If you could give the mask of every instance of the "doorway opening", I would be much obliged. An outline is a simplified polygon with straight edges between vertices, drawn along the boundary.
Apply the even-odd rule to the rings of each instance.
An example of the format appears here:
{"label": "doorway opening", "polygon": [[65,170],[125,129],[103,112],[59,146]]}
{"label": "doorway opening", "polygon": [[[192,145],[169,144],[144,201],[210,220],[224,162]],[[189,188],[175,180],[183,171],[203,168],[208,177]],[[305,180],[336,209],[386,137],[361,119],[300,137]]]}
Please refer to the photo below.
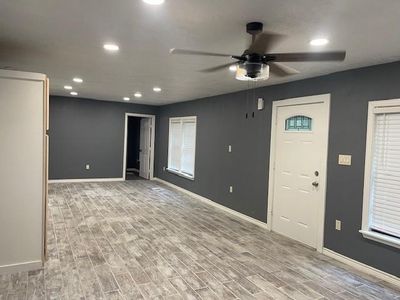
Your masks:
{"label": "doorway opening", "polygon": [[154,157],[154,132],[155,116],[149,115],[126,113],[125,118],[125,140],[124,153],[123,176],[124,180],[153,179]]}

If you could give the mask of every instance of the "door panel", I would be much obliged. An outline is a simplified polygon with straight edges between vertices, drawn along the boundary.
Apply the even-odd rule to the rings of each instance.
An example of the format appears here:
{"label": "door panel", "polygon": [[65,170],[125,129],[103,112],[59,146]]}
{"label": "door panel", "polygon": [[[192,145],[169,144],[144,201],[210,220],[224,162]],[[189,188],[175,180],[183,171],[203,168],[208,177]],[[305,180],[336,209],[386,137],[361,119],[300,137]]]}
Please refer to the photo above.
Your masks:
{"label": "door panel", "polygon": [[151,140],[151,119],[149,118],[142,118],[140,122],[140,155],[139,153],[140,167],[139,176],[143,178],[148,179],[150,178],[150,150],[151,144],[150,146]]}
{"label": "door panel", "polygon": [[272,229],[277,232],[315,248],[317,247],[318,220],[321,204],[324,199],[324,194],[325,174],[321,171],[325,170],[324,163],[326,163],[326,144],[328,132],[327,121],[329,112],[325,103],[311,103],[306,104],[277,107],[275,139],[275,166],[272,225]]}

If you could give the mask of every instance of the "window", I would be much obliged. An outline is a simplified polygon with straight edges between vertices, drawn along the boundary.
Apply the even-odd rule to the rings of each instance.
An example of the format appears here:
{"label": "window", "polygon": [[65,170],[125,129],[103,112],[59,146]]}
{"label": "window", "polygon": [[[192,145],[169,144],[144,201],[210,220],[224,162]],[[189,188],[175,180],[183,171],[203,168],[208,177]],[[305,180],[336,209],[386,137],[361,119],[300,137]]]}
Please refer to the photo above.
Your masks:
{"label": "window", "polygon": [[285,120],[285,130],[288,131],[311,131],[312,121],[312,119],[306,116],[300,116],[294,116]]}
{"label": "window", "polygon": [[363,214],[363,221],[361,233],[367,238],[400,248],[400,100],[388,100],[384,101],[374,101],[369,104],[366,157]]}
{"label": "window", "polygon": [[195,156],[196,138],[196,123],[197,121],[195,116],[192,117],[170,118],[169,123],[169,139],[168,162],[168,171],[179,175],[189,179],[194,179]]}

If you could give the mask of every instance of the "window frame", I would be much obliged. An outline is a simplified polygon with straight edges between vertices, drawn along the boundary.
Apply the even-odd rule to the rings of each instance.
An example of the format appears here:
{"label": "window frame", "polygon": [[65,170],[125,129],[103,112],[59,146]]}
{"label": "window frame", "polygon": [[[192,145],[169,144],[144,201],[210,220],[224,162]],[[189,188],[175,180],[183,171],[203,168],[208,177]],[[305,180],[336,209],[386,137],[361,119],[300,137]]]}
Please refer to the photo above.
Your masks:
{"label": "window frame", "polygon": [[[168,139],[168,157],[167,166],[166,170],[169,172],[179,176],[190,180],[194,180],[195,176],[195,168],[196,154],[197,132],[197,116],[188,116],[184,117],[173,117],[169,118]],[[195,125],[194,138],[194,153],[193,174],[191,175],[180,170],[170,168],[171,156],[171,123],[177,122],[181,122],[181,127],[184,121],[194,121]],[[183,144],[182,142],[181,149],[182,151],[182,146]],[[180,165],[180,169],[181,169],[181,163]]]}
{"label": "window frame", "polygon": [[400,99],[394,99],[390,100],[370,101],[368,107],[367,135],[366,140],[365,166],[364,179],[363,205],[362,222],[362,226],[360,232],[364,238],[376,241],[393,247],[400,248],[400,238],[394,237],[385,233],[381,233],[371,230],[370,225],[371,208],[372,204],[371,197],[372,173],[373,151],[375,131],[375,127],[376,115],[384,113],[400,113]]}

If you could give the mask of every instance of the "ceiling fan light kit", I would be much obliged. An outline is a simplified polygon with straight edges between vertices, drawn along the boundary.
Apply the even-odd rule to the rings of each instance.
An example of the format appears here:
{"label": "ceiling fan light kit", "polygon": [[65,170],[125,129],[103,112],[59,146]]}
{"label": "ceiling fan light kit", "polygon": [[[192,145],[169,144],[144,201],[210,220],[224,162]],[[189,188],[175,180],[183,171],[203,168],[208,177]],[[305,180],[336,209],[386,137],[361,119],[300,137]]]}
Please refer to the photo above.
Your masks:
{"label": "ceiling fan light kit", "polygon": [[311,62],[334,61],[343,61],[346,55],[346,51],[316,52],[284,53],[270,53],[270,50],[285,36],[269,32],[263,32],[263,24],[259,22],[251,22],[246,25],[246,32],[252,36],[252,41],[248,49],[244,51],[242,55],[235,55],[207,52],[195,50],[177,49],[171,49],[170,54],[195,55],[222,57],[228,57],[237,61],[202,70],[202,72],[214,72],[223,70],[228,68],[233,72],[236,65],[235,79],[243,81],[257,81],[266,80],[270,77],[270,73],[280,77],[293,75],[301,73],[295,69],[281,63],[282,62]]}
{"label": "ceiling fan light kit", "polygon": [[235,79],[242,81],[256,81],[267,80],[269,77],[269,65],[265,64],[263,64],[244,62],[246,63],[238,63],[237,68]]}

